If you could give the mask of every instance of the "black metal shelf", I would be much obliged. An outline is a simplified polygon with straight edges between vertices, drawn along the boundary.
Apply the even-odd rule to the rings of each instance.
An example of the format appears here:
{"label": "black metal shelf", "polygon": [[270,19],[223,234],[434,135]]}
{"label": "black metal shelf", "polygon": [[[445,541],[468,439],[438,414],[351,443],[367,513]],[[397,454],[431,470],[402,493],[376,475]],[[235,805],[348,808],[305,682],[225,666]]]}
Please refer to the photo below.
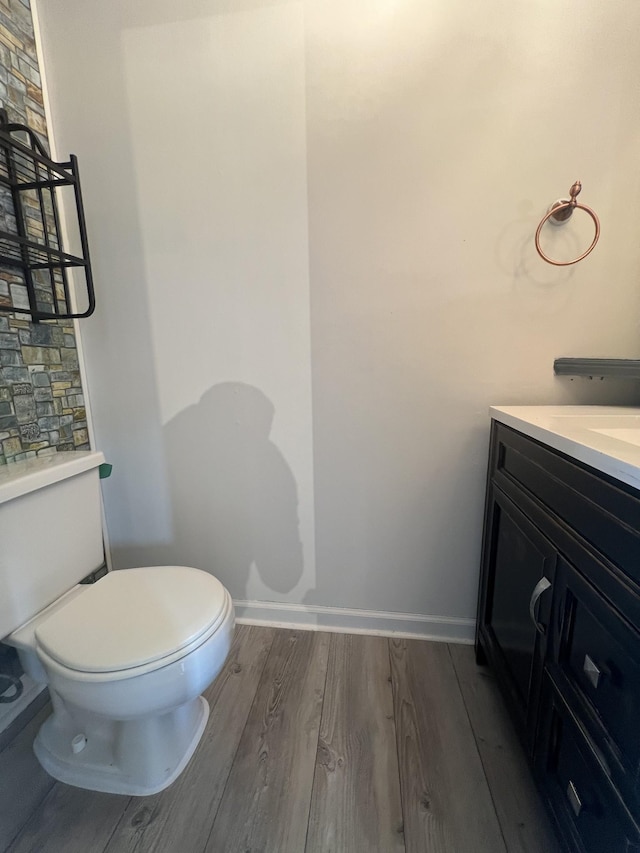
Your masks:
{"label": "black metal shelf", "polygon": [[[51,159],[36,133],[25,125],[8,122],[6,110],[0,110],[0,277],[9,280],[12,294],[22,287],[27,299],[10,299],[7,304],[0,302],[0,312],[30,314],[33,321],[79,318],[90,316],[96,308],[76,156],[71,155],[68,162],[56,162]],[[80,254],[67,252],[63,246],[59,208],[60,190],[70,188],[74,195],[77,219],[75,223],[80,246]],[[84,288],[86,308],[82,311],[72,311],[70,273],[77,292]]]}

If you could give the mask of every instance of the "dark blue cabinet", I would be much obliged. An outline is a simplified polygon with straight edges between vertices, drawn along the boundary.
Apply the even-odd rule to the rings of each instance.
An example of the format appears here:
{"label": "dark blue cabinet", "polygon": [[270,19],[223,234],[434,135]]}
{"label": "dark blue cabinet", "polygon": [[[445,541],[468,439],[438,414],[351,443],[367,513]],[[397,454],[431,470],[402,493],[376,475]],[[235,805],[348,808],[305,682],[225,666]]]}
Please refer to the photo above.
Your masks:
{"label": "dark blue cabinet", "polygon": [[533,773],[567,851],[582,853],[640,853],[640,545],[640,493],[495,421],[492,427],[478,611],[476,651],[478,661],[492,666],[530,759]]}

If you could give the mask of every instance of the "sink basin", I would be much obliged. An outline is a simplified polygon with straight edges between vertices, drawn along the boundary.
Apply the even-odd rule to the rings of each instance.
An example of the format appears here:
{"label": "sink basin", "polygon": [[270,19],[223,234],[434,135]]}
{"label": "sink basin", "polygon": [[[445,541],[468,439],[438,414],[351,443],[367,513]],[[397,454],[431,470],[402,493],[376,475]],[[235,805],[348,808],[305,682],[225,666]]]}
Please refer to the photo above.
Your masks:
{"label": "sink basin", "polygon": [[640,447],[640,427],[632,427],[629,428],[590,429],[591,431]]}

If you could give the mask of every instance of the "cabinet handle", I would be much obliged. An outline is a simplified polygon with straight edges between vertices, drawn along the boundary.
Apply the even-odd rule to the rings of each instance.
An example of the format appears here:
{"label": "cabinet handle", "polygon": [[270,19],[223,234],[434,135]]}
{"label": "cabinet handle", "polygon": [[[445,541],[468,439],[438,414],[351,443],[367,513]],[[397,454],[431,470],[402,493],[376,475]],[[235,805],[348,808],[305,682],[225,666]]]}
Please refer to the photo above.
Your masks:
{"label": "cabinet handle", "polygon": [[594,688],[598,687],[601,674],[601,671],[588,654],[584,658],[583,671],[587,678]]}
{"label": "cabinet handle", "polygon": [[545,634],[546,630],[544,625],[543,625],[536,619],[535,608],[539,598],[545,591],[551,587],[551,583],[544,575],[538,582],[534,588],[531,597],[529,605],[529,612],[533,623],[535,627],[541,634]]}
{"label": "cabinet handle", "polygon": [[570,780],[567,789],[567,798],[576,817],[579,817],[582,807],[582,803],[573,782]]}

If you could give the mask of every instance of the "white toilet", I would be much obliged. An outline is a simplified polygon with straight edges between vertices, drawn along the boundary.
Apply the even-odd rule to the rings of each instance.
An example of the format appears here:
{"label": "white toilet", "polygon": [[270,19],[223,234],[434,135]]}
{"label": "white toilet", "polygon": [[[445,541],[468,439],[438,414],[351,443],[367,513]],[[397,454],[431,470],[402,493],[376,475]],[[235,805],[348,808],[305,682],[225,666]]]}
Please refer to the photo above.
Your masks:
{"label": "white toilet", "polygon": [[217,579],[202,570],[176,566],[145,567],[112,572],[91,585],[78,583],[103,563],[99,467],[105,460],[100,452],[71,452],[53,454],[0,467],[0,638],[17,649],[25,672],[33,679],[48,684],[54,710],[37,735],[33,748],[42,766],[55,778],[78,787],[113,793],[144,795],[158,792],[173,782],[189,761],[203,733],[210,709],[201,694],[218,675],[228,654],[233,634],[234,612],[230,595]]}

